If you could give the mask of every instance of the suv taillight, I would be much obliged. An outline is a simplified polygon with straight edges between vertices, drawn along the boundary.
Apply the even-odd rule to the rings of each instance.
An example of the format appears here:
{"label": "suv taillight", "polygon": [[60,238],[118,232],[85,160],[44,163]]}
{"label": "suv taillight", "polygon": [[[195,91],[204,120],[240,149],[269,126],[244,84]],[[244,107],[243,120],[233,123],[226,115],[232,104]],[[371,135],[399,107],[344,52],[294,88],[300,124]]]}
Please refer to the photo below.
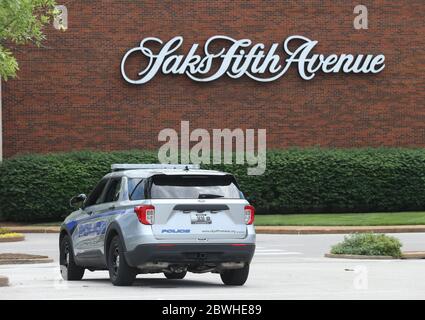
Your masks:
{"label": "suv taillight", "polygon": [[244,209],[244,219],[246,224],[249,225],[253,224],[254,221],[255,211],[254,207],[250,205],[246,205]]}
{"label": "suv taillight", "polygon": [[146,225],[150,225],[154,224],[155,212],[155,207],[152,205],[143,205],[141,206],[136,206],[134,210],[138,218],[141,223]]}

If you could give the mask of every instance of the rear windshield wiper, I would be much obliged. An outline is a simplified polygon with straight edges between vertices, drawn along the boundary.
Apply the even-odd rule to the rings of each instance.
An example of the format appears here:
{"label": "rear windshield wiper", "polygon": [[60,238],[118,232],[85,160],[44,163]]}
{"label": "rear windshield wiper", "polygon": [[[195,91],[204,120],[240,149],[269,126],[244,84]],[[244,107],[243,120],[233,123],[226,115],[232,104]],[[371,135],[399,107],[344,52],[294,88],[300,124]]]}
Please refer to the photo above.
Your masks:
{"label": "rear windshield wiper", "polygon": [[200,199],[215,198],[220,198],[224,197],[223,195],[209,194],[199,194],[198,198]]}

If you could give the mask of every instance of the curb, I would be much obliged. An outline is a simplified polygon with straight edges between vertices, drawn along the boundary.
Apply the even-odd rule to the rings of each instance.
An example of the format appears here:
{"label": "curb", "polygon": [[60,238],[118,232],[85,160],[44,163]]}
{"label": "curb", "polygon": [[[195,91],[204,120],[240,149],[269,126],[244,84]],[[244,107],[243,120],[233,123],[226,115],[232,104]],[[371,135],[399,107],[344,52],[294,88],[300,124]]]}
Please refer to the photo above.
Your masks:
{"label": "curb", "polygon": [[405,251],[407,252],[402,252],[402,256],[401,259],[425,259],[425,252],[423,251]]}
{"label": "curb", "polygon": [[0,238],[0,243],[9,242],[16,242],[25,240],[25,236],[23,235],[19,235],[21,236],[10,237],[4,238]]}
{"label": "curb", "polygon": [[425,251],[405,251],[407,252],[402,252],[402,256],[399,258],[395,258],[391,256],[380,256],[360,255],[338,254],[333,254],[329,253],[325,254],[325,257],[330,258],[352,259],[368,259],[379,260],[400,259],[425,259]]}
{"label": "curb", "polygon": [[354,259],[371,260],[389,260],[398,259],[391,256],[379,256],[363,255],[359,255],[339,254],[334,254],[328,253],[324,255],[324,256],[328,258],[350,259]]}
{"label": "curb", "polygon": [[408,225],[404,226],[256,226],[255,229],[258,234],[329,234],[338,234],[359,233],[363,232],[382,233],[406,233],[425,232],[425,225]]}
{"label": "curb", "polygon": [[9,285],[9,281],[7,277],[4,276],[0,276],[0,287],[5,287]]}

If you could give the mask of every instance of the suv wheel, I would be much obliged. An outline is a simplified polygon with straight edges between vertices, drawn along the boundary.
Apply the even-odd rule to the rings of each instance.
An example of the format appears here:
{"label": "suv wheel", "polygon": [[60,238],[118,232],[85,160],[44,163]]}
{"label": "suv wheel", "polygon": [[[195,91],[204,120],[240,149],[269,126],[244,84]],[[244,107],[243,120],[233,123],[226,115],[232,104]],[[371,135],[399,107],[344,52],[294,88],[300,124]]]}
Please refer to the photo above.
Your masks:
{"label": "suv wheel", "polygon": [[128,265],[124,256],[124,251],[122,245],[118,236],[115,236],[111,241],[109,248],[108,257],[108,267],[109,271],[110,279],[113,285],[118,286],[128,286],[132,285],[135,279],[137,274],[137,269],[133,268]]}
{"label": "suv wheel", "polygon": [[249,266],[247,263],[243,268],[239,269],[225,270],[220,273],[221,278],[224,284],[226,285],[239,286],[243,285],[246,281],[248,277],[249,273]]}
{"label": "suv wheel", "polygon": [[69,236],[65,235],[62,239],[60,243],[60,271],[63,279],[69,281],[77,281],[82,279],[84,274],[85,269],[75,264],[74,256],[71,241]]}
{"label": "suv wheel", "polygon": [[167,279],[175,279],[179,280],[184,278],[186,276],[187,272],[188,271],[185,271],[177,273],[175,272],[169,272],[171,273],[165,272],[164,274]]}

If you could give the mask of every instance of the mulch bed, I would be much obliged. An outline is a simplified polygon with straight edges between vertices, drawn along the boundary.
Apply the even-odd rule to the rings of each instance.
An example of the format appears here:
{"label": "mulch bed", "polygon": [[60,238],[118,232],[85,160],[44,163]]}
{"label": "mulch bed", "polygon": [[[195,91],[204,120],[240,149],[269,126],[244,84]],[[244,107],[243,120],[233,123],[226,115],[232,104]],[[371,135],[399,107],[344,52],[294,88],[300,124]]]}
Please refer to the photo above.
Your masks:
{"label": "mulch bed", "polygon": [[1,253],[0,256],[0,265],[11,264],[22,264],[43,263],[48,263],[53,262],[53,259],[51,259],[47,256],[39,255],[24,254],[18,253]]}
{"label": "mulch bed", "polygon": [[48,258],[48,256],[36,255],[27,254],[15,253],[0,253],[0,260],[5,259],[44,259]]}

